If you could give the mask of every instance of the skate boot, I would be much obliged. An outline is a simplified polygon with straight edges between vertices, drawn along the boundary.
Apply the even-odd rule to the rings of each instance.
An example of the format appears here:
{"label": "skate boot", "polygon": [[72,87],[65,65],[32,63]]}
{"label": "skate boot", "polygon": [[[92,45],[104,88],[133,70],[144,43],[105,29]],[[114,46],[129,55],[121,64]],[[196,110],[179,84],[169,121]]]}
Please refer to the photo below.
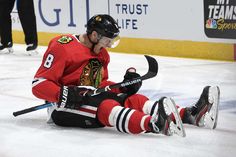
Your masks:
{"label": "skate boot", "polygon": [[174,101],[170,98],[162,97],[159,101],[157,113],[153,115],[151,120],[149,124],[150,129],[151,127],[151,132],[156,133],[161,133],[168,136],[172,136],[174,134],[184,137],[186,136],[185,131],[183,127],[183,125]]}
{"label": "skate boot", "polygon": [[12,46],[13,48],[13,43],[12,42],[8,42],[5,46],[5,44],[1,44],[0,42],[0,51],[5,50],[3,49],[7,49],[7,53],[13,53],[13,49]]}
{"label": "skate boot", "polygon": [[191,107],[185,109],[184,117],[183,119],[183,123],[187,123],[195,125],[200,127],[204,127],[204,126],[208,127],[212,129],[215,129],[217,125],[218,114],[218,110],[220,94],[220,90],[218,86],[210,87],[211,86],[206,86],[203,90],[203,91],[199,99],[195,105]]}
{"label": "skate boot", "polygon": [[37,43],[31,43],[33,44],[28,44],[26,50],[29,56],[30,54],[30,56],[33,55],[37,55],[38,54],[37,47],[38,46]]}

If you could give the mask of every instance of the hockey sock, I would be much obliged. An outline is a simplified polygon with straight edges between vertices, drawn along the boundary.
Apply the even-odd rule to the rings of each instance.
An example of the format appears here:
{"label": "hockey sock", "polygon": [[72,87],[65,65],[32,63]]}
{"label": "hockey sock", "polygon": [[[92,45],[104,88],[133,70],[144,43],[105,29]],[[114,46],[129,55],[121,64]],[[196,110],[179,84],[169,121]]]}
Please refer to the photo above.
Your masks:
{"label": "hockey sock", "polygon": [[144,103],[146,104],[144,104],[142,109],[145,114],[148,114],[152,116],[153,115],[157,113],[158,109],[158,101],[151,101],[149,100]]}
{"label": "hockey sock", "polygon": [[150,129],[148,125],[150,121],[151,118],[152,117],[136,110],[128,108],[123,107],[119,105],[119,103],[113,100],[109,99],[102,102],[98,109],[98,118],[101,123],[106,126],[112,126],[116,127],[117,130],[121,132],[133,134],[137,134],[141,133],[145,131],[149,131]]}
{"label": "hockey sock", "polygon": [[177,106],[178,111],[181,119],[183,122],[185,112],[185,108],[184,108]]}

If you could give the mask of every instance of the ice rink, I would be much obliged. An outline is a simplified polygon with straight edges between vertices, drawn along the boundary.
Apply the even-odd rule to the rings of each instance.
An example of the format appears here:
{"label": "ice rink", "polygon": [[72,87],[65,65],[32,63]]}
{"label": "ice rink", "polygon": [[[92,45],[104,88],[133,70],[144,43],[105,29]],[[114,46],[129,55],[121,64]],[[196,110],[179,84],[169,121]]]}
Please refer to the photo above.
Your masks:
{"label": "ice rink", "polygon": [[[39,54],[36,56],[28,56],[24,51],[26,46],[14,44],[14,54],[4,54],[4,52],[0,52],[0,112],[0,157],[104,157],[206,157],[229,157],[236,156],[236,62],[231,62],[215,61],[174,58],[155,56],[159,64],[159,73],[155,78],[144,81],[140,93],[147,95],[150,99],[157,100],[162,96],[167,96],[171,97],[181,106],[189,106],[195,103],[198,99],[205,85],[218,85],[221,90],[220,109],[217,130],[210,130],[206,128],[198,128],[193,126],[185,125],[185,128],[187,136],[184,138],[176,136],[168,137],[163,135],[149,134],[132,135],[120,133],[113,128],[90,129],[70,128],[59,127],[52,124],[46,124],[47,113],[45,109],[26,114],[16,117],[12,115],[13,112],[45,103],[34,97],[31,92],[31,82],[35,73],[39,66],[46,47],[39,47]],[[139,74],[145,74],[147,71],[147,64],[143,55],[132,55],[116,53],[110,53],[111,57],[111,62],[109,67],[110,75],[110,80],[118,82],[122,81],[125,70],[131,66],[136,67]]]}

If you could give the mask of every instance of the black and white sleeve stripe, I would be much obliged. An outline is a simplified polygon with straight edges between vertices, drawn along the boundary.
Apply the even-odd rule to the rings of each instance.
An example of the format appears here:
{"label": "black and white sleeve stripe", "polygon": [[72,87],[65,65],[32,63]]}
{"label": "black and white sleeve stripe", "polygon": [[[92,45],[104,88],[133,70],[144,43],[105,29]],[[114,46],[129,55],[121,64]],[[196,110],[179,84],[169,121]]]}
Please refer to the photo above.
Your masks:
{"label": "black and white sleeve stripe", "polygon": [[32,87],[33,87],[47,80],[44,78],[34,78],[34,80],[32,82]]}

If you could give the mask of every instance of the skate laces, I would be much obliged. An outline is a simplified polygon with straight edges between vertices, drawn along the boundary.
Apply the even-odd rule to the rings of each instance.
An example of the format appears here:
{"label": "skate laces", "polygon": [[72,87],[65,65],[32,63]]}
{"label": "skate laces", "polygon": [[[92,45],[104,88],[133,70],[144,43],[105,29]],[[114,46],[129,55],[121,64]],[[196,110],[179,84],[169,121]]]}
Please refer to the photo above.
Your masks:
{"label": "skate laces", "polygon": [[151,127],[153,132],[158,133],[160,132],[160,130],[156,124],[158,120],[158,114],[157,114],[153,116],[152,117],[150,121]]}

